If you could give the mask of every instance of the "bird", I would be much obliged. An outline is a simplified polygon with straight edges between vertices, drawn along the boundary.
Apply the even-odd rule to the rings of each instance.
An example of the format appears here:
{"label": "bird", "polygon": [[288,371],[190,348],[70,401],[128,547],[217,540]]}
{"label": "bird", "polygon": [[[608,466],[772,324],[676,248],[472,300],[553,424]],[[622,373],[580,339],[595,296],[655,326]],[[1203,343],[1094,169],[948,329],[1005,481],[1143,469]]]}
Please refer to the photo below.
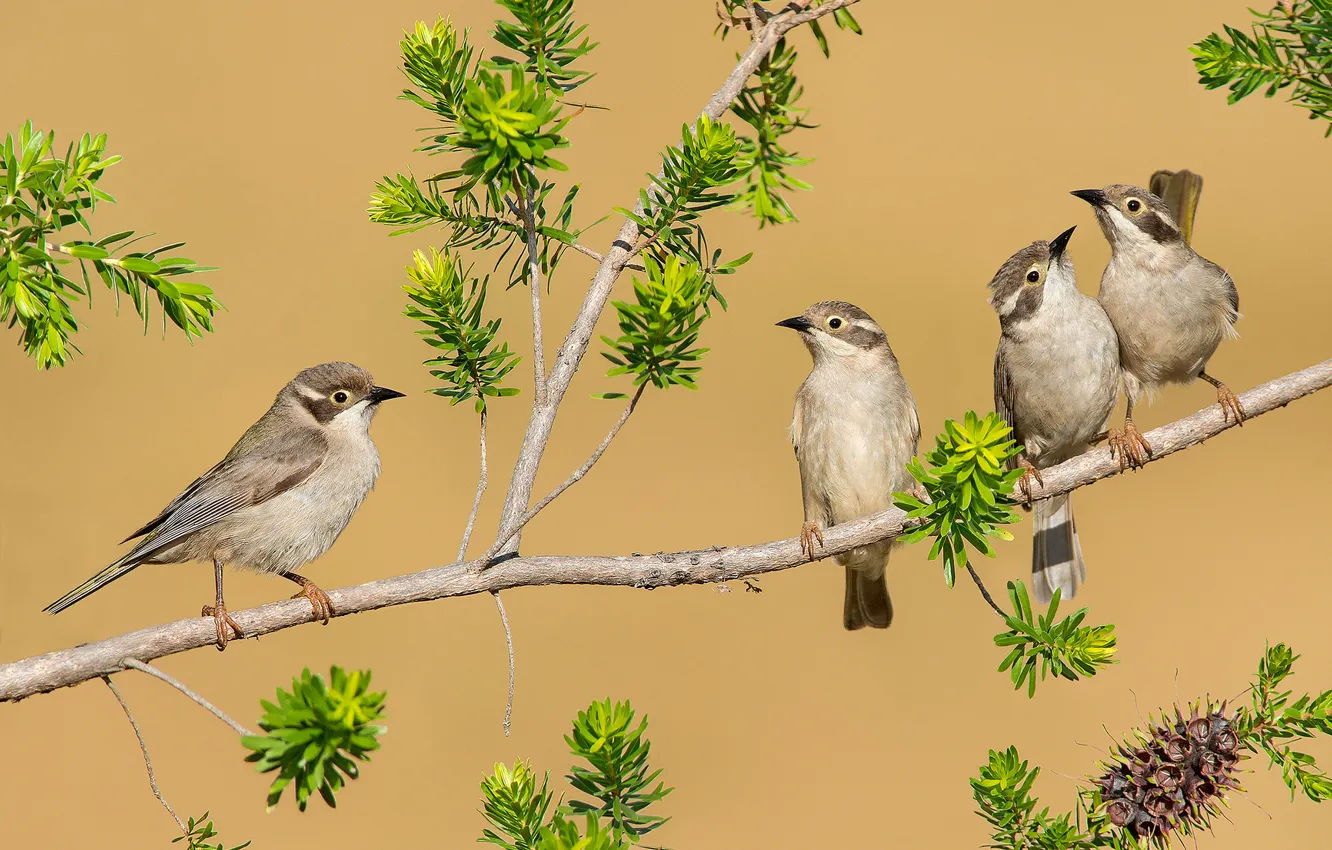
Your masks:
{"label": "bird", "polygon": [[1110,447],[1124,466],[1141,466],[1151,454],[1151,447],[1132,422],[1135,403],[1168,383],[1185,384],[1199,377],[1214,386],[1225,420],[1242,424],[1245,415],[1240,399],[1220,380],[1207,373],[1207,365],[1223,339],[1237,337],[1234,326],[1240,317],[1238,292],[1233,279],[1223,268],[1194,252],[1164,200],[1147,190],[1126,184],[1113,184],[1100,189],[1076,190],[1070,193],[1091,205],[1112,253],[1101,280],[1098,296],[1118,335],[1127,406],[1124,430],[1110,433]]}
{"label": "bird", "polygon": [[214,618],[218,651],[226,648],[229,627],[239,639],[243,632],[228,612],[223,599],[223,566],[229,564],[283,576],[302,588],[293,598],[308,598],[316,618],[327,624],[334,611],[328,594],[296,570],[324,554],[335,542],[374,485],[380,470],[380,457],[368,431],[380,404],[405,394],[375,384],[369,371],[348,362],[330,362],[304,369],[279,391],[270,409],[246,431],[225,457],[174,498],[159,514],[121,542],[142,538],[127,553],[43,610],[56,614],[144,564],[213,563],[215,580],[215,605],[204,607],[201,616]]}
{"label": "bird", "polygon": [[[1078,291],[1072,262],[1066,249],[1075,229],[1071,227],[1050,241],[1035,241],[1005,261],[988,285],[990,303],[998,315],[1001,329],[994,362],[994,406],[1023,448],[1009,466],[1025,468],[1020,483],[1030,500],[1030,478],[1040,481],[1040,471],[1086,452],[1104,427],[1119,395],[1121,376],[1118,341],[1113,324],[1097,300]],[[1048,605],[1056,588],[1062,599],[1071,599],[1086,580],[1086,570],[1069,495],[1059,495],[1034,503],[1031,583],[1036,600]]]}
{"label": "bird", "polygon": [[[893,507],[893,492],[920,489],[907,469],[919,445],[920,425],[915,402],[883,329],[866,311],[844,301],[821,301],[812,305],[800,315],[775,324],[797,331],[813,359],[813,368],[796,394],[791,436],[799,468],[804,514],[800,539],[803,552],[813,560],[815,545],[823,546],[823,529]],[[887,628],[893,620],[893,610],[884,573],[894,541],[890,540],[855,548],[833,559],[845,568],[844,627],[853,631],[864,627]]]}

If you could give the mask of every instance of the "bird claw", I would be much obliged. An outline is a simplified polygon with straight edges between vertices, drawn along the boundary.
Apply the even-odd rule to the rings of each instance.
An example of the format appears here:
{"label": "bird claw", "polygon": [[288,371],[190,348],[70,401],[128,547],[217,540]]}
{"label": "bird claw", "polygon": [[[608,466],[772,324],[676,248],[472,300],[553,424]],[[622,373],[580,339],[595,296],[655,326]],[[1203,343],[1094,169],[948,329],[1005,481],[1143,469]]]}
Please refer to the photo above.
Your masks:
{"label": "bird claw", "polygon": [[824,543],[824,538],[822,532],[822,528],[817,523],[811,522],[805,522],[802,526],[800,537],[802,554],[812,560],[814,559],[814,542],[816,539],[821,548]]}
{"label": "bird claw", "polygon": [[1122,431],[1118,430],[1110,430],[1108,438],[1108,442],[1112,457],[1118,457],[1122,471],[1129,468],[1141,468],[1152,455],[1152,448],[1139,431],[1131,420],[1127,420]]}
{"label": "bird claw", "polygon": [[307,580],[302,585],[302,589],[290,598],[295,599],[304,598],[309,601],[313,609],[314,619],[321,621],[322,625],[327,625],[334,612],[331,600],[328,594],[312,582]]}
{"label": "bird claw", "polygon": [[244,638],[244,634],[240,627],[230,615],[224,605],[202,607],[201,616],[213,618],[215,624],[217,639],[216,646],[219,651],[223,651],[230,639],[227,633],[228,625],[234,631],[236,639]]}
{"label": "bird claw", "polygon": [[1245,418],[1245,414],[1241,400],[1225,384],[1218,384],[1217,389],[1218,402],[1223,412],[1223,421],[1229,422],[1233,416],[1235,424],[1242,426]]}
{"label": "bird claw", "polygon": [[1031,481],[1034,479],[1039,486],[1043,487],[1044,483],[1040,471],[1033,466],[1029,461],[1024,460],[1020,462],[1024,470],[1022,475],[1018,480],[1017,485],[1022,491],[1024,496],[1024,500],[1029,506],[1032,500],[1031,491]]}

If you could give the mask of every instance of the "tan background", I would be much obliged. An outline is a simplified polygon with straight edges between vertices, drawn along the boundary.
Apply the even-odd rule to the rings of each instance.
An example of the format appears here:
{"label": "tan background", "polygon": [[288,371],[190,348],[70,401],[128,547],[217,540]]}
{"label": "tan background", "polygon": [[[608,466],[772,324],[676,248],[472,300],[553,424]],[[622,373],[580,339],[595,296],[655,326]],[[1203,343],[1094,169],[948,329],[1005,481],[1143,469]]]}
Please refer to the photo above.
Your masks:
{"label": "tan background", "polygon": [[[1093,620],[1119,624],[1122,663],[1088,683],[1048,683],[1030,703],[996,673],[995,621],[969,585],[949,592],[921,548],[898,553],[890,569],[898,622],[889,633],[843,633],[840,570],[827,563],[762,579],[763,595],[705,587],[656,591],[544,588],[507,593],[520,667],[512,738],[503,738],[504,647],[493,603],[484,596],[402,608],[169,659],[161,664],[244,721],[301,667],[368,666],[390,694],[386,746],[336,809],[263,811],[265,787],[225,728],[161,684],[133,674],[119,677],[147,735],[165,794],[183,815],[211,808],[229,840],[254,839],[256,848],[466,846],[481,831],[476,782],[494,761],[526,757],[562,776],[568,718],[594,697],[627,697],[651,715],[655,760],[678,790],[661,809],[676,818],[658,837],[672,847],[975,846],[986,839],[965,781],[990,748],[1014,744],[1043,768],[1042,802],[1064,809],[1107,740],[1175,696],[1239,693],[1267,641],[1289,640],[1303,653],[1295,685],[1332,687],[1331,575],[1325,553],[1328,393],[1149,469],[1078,493]],[[1238,391],[1329,356],[1331,146],[1297,108],[1259,100],[1233,107],[1198,86],[1186,46],[1224,23],[1247,20],[1242,1],[1240,2],[861,4],[864,39],[835,34],[831,64],[799,35],[813,130],[795,137],[817,191],[794,198],[802,223],[761,233],[735,214],[711,215],[709,237],[732,256],[754,249],[757,258],[727,285],[733,308],[707,328],[702,392],[652,393],[598,470],[533,524],[524,551],[613,553],[768,540],[793,535],[800,521],[797,475],[786,432],[793,392],[809,366],[795,338],[772,323],[824,297],[856,301],[885,323],[918,400],[926,435],[969,408],[989,410],[995,323],[983,285],[1013,250],[1078,224],[1071,250],[1089,292],[1108,254],[1088,208],[1066,192],[1187,166],[1206,176],[1196,244],[1238,280],[1245,318],[1212,369]],[[96,214],[97,233],[133,226],[189,242],[189,255],[222,268],[209,279],[229,309],[202,343],[148,337],[100,291],[78,340],[87,354],[65,370],[41,375],[12,347],[3,355],[5,471],[0,511],[0,659],[11,660],[191,614],[212,595],[204,566],[146,568],[53,620],[39,609],[122,552],[115,543],[216,460],[298,368],[333,358],[354,360],[411,397],[388,406],[374,427],[385,469],[377,489],[334,550],[308,572],[329,589],[450,560],[474,486],[473,415],[422,393],[431,385],[398,288],[411,252],[438,234],[391,238],[362,212],[375,177],[427,162],[411,152],[426,116],[396,98],[399,31],[442,12],[484,33],[496,13],[491,2],[245,3],[42,3],[7,43],[3,124],[110,132],[112,150],[126,157],[104,184],[121,202]],[[566,160],[584,184],[581,221],[625,203],[731,67],[736,44],[712,40],[712,3],[581,0],[580,17],[603,44],[585,64],[601,73],[580,95],[613,109],[580,116]],[[104,686],[93,683],[1,708],[0,822],[5,846],[165,848],[174,828],[149,794],[133,735]],[[1290,800],[1277,775],[1255,766],[1251,791],[1203,843],[1212,848],[1331,846],[1332,811]],[[591,355],[566,404],[537,489],[549,487],[588,454],[616,411],[589,393],[616,387]],[[496,404],[492,428],[495,487],[482,512],[477,545],[488,542],[531,399],[522,364],[523,396]],[[552,354],[578,305],[593,264],[571,254],[547,303]],[[289,594],[287,582],[242,574],[229,579],[229,600],[241,608]],[[1209,403],[1208,386],[1173,390],[1140,420],[1154,426]],[[1026,525],[984,572],[996,591],[1028,567]],[[527,348],[526,293],[495,293],[514,347]],[[615,224],[605,223],[587,241],[603,249]]]}

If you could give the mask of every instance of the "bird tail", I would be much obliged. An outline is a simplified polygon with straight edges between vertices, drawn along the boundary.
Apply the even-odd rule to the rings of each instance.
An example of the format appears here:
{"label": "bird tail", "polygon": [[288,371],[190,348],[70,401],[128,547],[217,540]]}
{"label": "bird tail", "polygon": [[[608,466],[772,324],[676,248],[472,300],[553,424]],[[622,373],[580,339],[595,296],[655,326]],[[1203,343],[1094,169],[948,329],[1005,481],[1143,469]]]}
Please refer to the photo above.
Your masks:
{"label": "bird tail", "polygon": [[134,570],[140,564],[136,562],[127,563],[122,559],[111,564],[42,610],[54,615],[80,601],[110,583]]}
{"label": "bird tail", "polygon": [[1032,589],[1037,602],[1048,605],[1056,588],[1060,590],[1061,599],[1066,600],[1074,597],[1080,585],[1086,582],[1086,569],[1076,528],[1070,496],[1064,495],[1037,502],[1034,511],[1034,530],[1032,554]]}
{"label": "bird tail", "polygon": [[893,609],[884,572],[888,555],[886,550],[882,557],[883,563],[872,569],[861,566],[845,565],[844,627],[848,630],[857,630],[867,626],[880,629],[889,628],[893,618]]}

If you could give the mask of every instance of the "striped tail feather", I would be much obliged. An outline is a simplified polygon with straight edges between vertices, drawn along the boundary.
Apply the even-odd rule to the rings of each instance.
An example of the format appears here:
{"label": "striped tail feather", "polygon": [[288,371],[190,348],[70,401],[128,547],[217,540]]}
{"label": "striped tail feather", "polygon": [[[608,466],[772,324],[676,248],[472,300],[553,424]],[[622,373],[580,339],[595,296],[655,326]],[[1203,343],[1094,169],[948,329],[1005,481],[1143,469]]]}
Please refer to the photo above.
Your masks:
{"label": "striped tail feather", "polygon": [[1049,604],[1056,587],[1062,600],[1074,598],[1079,587],[1086,582],[1086,569],[1076,528],[1070,496],[1063,495],[1037,502],[1034,508],[1034,529],[1032,555],[1032,589],[1035,599],[1042,604]]}
{"label": "striped tail feather", "polygon": [[42,610],[53,614],[57,614],[132,571],[139,565],[138,561],[126,563],[125,559],[120,559],[105,568]]}

